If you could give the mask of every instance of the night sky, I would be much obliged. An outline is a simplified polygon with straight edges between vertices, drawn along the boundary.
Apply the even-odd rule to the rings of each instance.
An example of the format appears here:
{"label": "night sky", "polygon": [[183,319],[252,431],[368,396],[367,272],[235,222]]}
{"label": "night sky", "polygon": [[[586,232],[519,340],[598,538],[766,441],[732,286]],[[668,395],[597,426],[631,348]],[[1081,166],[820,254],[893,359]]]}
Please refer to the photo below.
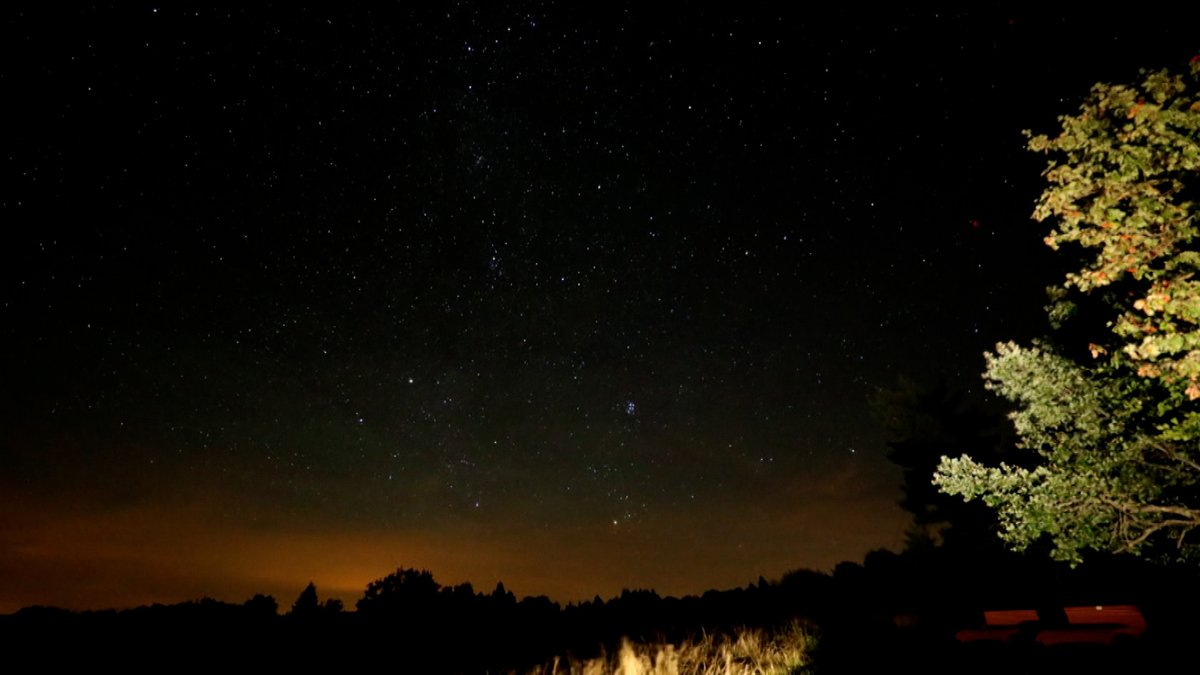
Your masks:
{"label": "night sky", "polygon": [[1043,289],[1065,270],[1030,217],[1046,160],[1026,151],[1021,129],[1052,133],[1096,81],[1130,81],[1140,68],[1182,67],[1198,49],[1195,16],[1089,18],[982,8],[963,14],[897,10],[818,15],[798,8],[555,4],[478,2],[364,9],[272,7],[220,9],[148,4],[3,12],[0,45],[5,125],[0,172],[0,613],[34,603],[89,608],[273,593],[287,607],[308,581],[351,606],[367,582],[401,567],[429,568],[441,583],[493,584],[566,602],[642,587],[672,595],[740,585],[802,567],[824,570],[878,547],[899,547],[910,518],[895,505],[901,485],[869,401],[903,377],[939,378],[978,392],[985,348],[1043,332]]}

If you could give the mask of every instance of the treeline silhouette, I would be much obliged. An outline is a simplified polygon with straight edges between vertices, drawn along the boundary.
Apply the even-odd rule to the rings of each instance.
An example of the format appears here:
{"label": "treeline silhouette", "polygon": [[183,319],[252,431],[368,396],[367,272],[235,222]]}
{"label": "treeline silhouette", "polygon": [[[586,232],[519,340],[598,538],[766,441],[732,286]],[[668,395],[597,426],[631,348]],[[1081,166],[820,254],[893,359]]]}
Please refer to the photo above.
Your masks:
{"label": "treeline silhouette", "polygon": [[[1200,587],[1195,570],[1181,567],[1152,567],[1137,559],[1105,558],[1073,570],[1035,556],[1008,554],[973,559],[945,547],[932,546],[900,552],[874,551],[861,563],[841,563],[830,573],[798,570],[772,582],[761,578],[745,587],[684,597],[663,597],[650,590],[626,590],[616,597],[561,605],[543,596],[518,598],[501,583],[489,592],[478,592],[468,583],[443,587],[428,571],[404,568],[370,583],[349,612],[336,600],[320,600],[317,587],[310,583],[287,610],[270,596],[256,595],[240,605],[210,599],[124,610],[78,612],[34,606],[0,618],[0,639],[9,658],[47,668],[108,663],[171,669],[182,664],[250,668],[384,668],[393,672],[464,673],[525,672],[560,655],[583,659],[615,651],[624,636],[636,641],[677,643],[700,635],[727,634],[744,627],[774,629],[802,620],[819,636],[813,673],[864,672],[911,665],[927,672],[954,672],[969,662],[974,672],[999,672],[1017,664],[1030,671],[1029,663],[996,653],[973,653],[953,641],[955,630],[981,623],[983,609],[1059,607],[1082,604],[1124,603],[1141,607],[1152,629],[1136,650],[1084,654],[1094,670],[1147,664],[1166,648],[1190,645]],[[1080,653],[1070,652],[1071,663],[1079,664]]]}

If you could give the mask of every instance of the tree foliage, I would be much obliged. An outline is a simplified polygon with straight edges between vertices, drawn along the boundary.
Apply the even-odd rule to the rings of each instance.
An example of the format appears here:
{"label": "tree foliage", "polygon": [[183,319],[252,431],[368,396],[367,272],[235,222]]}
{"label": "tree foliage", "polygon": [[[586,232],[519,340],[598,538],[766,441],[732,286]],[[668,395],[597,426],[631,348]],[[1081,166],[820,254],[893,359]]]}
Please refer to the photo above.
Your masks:
{"label": "tree foliage", "polygon": [[947,546],[990,549],[996,548],[994,513],[983,504],[964,502],[940,491],[929,479],[938,465],[940,457],[950,452],[966,452],[980,461],[998,461],[1005,456],[1011,442],[1002,412],[986,407],[964,390],[951,386],[947,381],[921,382],[905,378],[893,387],[883,391],[873,400],[874,413],[885,429],[889,460],[903,470],[901,507],[913,515],[913,524],[908,534],[908,548],[921,547],[938,542]]}
{"label": "tree foliage", "polygon": [[1033,467],[986,466],[965,455],[955,459],[943,457],[933,480],[943,492],[981,500],[999,512],[1003,538],[1020,550],[1048,535],[1056,558],[1079,563],[1086,548],[1141,553],[1173,541],[1172,550],[1189,557],[1200,549],[1188,536],[1200,523],[1200,298],[1197,199],[1200,184],[1200,56],[1183,75],[1163,71],[1148,73],[1135,85],[1097,84],[1077,115],[1061,117],[1062,131],[1057,137],[1031,136],[1030,148],[1054,157],[1045,173],[1048,184],[1034,211],[1034,219],[1054,223],[1045,243],[1054,249],[1073,248],[1083,255],[1083,268],[1069,274],[1048,309],[1054,324],[1070,317],[1080,299],[1099,300],[1107,315],[1104,327],[1088,340],[1087,351],[1064,345],[1091,358],[1077,361],[1045,343],[1026,346],[1004,343],[987,356],[986,385],[1016,405],[1011,417],[1022,445],[1036,452],[1040,461]]}
{"label": "tree foliage", "polygon": [[1129,293],[1120,298],[1113,332],[1124,343],[1122,351],[1142,376],[1158,378],[1172,387],[1182,387],[1192,401],[1200,397],[1200,282],[1194,276],[1200,264],[1195,242],[1199,226],[1194,201],[1200,188],[1200,96],[1197,85],[1200,60],[1193,60],[1188,77],[1163,71],[1148,74],[1140,86],[1096,85],[1079,115],[1061,118],[1063,130],[1058,137],[1036,136],[1030,139],[1030,149],[1059,155],[1045,173],[1049,185],[1038,202],[1033,216],[1039,221],[1052,219],[1056,225],[1045,241],[1053,250],[1071,242],[1096,252],[1082,270],[1067,275],[1066,286],[1090,293],[1129,279]]}
{"label": "tree foliage", "polygon": [[441,587],[429,571],[409,568],[400,568],[393,573],[369,583],[362,598],[357,601],[356,608],[360,613],[404,614],[419,615],[424,608],[436,601]]}

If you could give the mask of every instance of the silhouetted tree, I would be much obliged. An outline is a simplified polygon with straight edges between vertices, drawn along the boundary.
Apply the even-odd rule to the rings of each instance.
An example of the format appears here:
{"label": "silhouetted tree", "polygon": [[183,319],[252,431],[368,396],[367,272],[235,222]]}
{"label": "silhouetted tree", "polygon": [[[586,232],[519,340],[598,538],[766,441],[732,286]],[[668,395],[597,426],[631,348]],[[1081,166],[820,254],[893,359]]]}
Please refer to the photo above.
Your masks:
{"label": "silhouetted tree", "polygon": [[310,617],[316,615],[319,610],[319,605],[317,591],[314,583],[310,581],[293,604],[290,614],[299,617]]}
{"label": "silhouetted tree", "polygon": [[387,576],[369,583],[362,598],[356,602],[356,609],[365,614],[384,614],[396,616],[404,612],[411,612],[432,606],[436,601],[440,586],[429,571],[406,568],[402,568]]}
{"label": "silhouetted tree", "polygon": [[252,614],[258,616],[276,616],[278,611],[278,604],[273,596],[261,594],[256,594],[245,602],[243,606]]}
{"label": "silhouetted tree", "polygon": [[491,595],[493,601],[504,604],[515,604],[516,600],[515,596],[512,592],[507,590],[502,582],[498,582]]}
{"label": "silhouetted tree", "polygon": [[969,503],[941,492],[933,482],[934,473],[942,456],[968,449],[972,455],[998,461],[1002,457],[1010,462],[1015,461],[1007,423],[1001,411],[988,409],[984,403],[942,381],[935,384],[919,384],[910,380],[902,380],[895,388],[882,392],[874,401],[875,414],[883,423],[887,435],[888,459],[903,470],[903,496],[898,505],[913,515],[914,528],[909,534],[909,550],[923,550],[938,540],[964,543],[974,548],[986,541],[989,548],[996,528],[996,519],[990,510],[978,503]]}

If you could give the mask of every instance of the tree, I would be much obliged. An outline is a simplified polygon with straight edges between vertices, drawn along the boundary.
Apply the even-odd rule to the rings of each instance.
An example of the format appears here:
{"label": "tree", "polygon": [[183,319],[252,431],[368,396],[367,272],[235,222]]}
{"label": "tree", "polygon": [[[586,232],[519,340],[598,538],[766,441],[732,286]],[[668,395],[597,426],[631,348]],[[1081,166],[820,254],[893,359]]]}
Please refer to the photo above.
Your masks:
{"label": "tree", "polygon": [[1052,293],[1051,323],[1060,327],[1088,305],[1106,315],[1102,325],[1088,324],[1088,345],[1066,345],[1063,352],[1046,342],[1025,346],[1004,342],[986,357],[985,384],[1016,406],[1011,416],[1021,445],[1035,452],[1038,461],[1029,466],[986,466],[965,455],[941,460],[933,480],[946,493],[982,501],[997,511],[1002,527],[1001,537],[1019,550],[1048,536],[1054,558],[1079,563],[1086,548],[1142,554],[1157,550],[1188,558],[1200,553],[1200,544],[1190,535],[1200,524],[1200,298],[1197,197],[1200,191],[1200,61],[1197,56],[1186,74],[1150,72],[1136,85],[1096,85],[1077,115],[1061,117],[1062,131],[1057,137],[1031,136],[1030,149],[1054,155],[1045,175],[1049,184],[1036,205],[1034,219],[1055,224],[1045,241],[1053,249],[1071,248],[1081,253],[1085,264]]}
{"label": "tree", "polygon": [[310,581],[297,598],[292,607],[290,614],[299,617],[310,617],[315,615],[319,610],[319,604],[317,591],[314,583]]}
{"label": "tree", "polygon": [[889,460],[903,470],[901,508],[913,514],[913,525],[908,534],[909,550],[921,549],[940,540],[944,544],[974,548],[995,549],[998,543],[990,531],[995,526],[995,516],[986,506],[976,503],[967,503],[941,492],[929,479],[938,465],[940,457],[951,451],[966,452],[977,459],[985,461],[1003,457],[1011,440],[1003,429],[1005,419],[999,410],[986,409],[963,390],[954,388],[944,381],[923,383],[903,378],[893,388],[882,391],[872,402],[875,416],[884,426]]}
{"label": "tree", "polygon": [[362,598],[357,601],[356,608],[360,614],[419,617],[426,610],[436,603],[440,586],[429,571],[409,568],[401,568],[383,578],[375,580],[369,583]]}
{"label": "tree", "polygon": [[278,604],[274,597],[269,595],[260,594],[256,594],[245,602],[243,606],[250,612],[255,615],[266,616],[276,616],[278,612]]}

